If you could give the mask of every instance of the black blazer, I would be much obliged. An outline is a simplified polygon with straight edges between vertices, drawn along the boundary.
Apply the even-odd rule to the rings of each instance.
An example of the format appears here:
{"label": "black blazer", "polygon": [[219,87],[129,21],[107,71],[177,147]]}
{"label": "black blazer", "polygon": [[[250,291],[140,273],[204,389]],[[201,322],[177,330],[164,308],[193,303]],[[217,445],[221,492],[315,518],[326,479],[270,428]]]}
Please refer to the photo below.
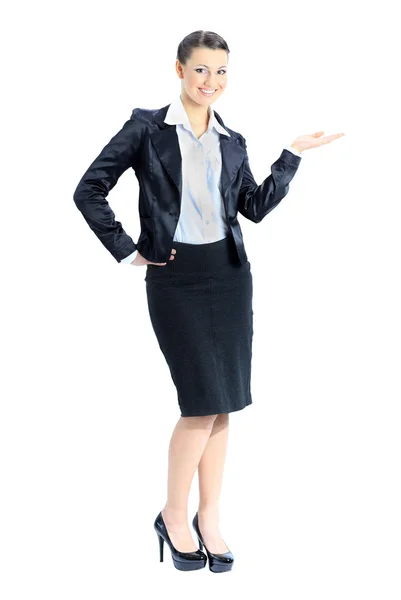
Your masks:
{"label": "black blazer", "polygon": [[[174,235],[180,214],[182,189],[181,158],[178,138],[175,125],[167,125],[164,120],[169,104],[159,109],[134,108],[130,118],[103,149],[81,178],[73,196],[76,205],[95,234],[115,259],[119,262],[137,249],[150,262],[167,262],[170,258]],[[221,190],[230,231],[236,246],[240,262],[245,263],[247,258],[240,226],[237,217],[238,212],[251,221],[258,223],[285,197],[289,190],[289,184],[297,171],[301,158],[285,149],[271,168],[271,173],[259,186],[254,180],[249,164],[245,137],[225,126],[219,114],[214,112],[218,122],[229,132],[231,137],[220,134],[222,163],[221,178]],[[139,214],[141,231],[136,245],[116,218],[106,199],[109,191],[114,187],[122,173],[130,167],[134,169],[139,185]]]}

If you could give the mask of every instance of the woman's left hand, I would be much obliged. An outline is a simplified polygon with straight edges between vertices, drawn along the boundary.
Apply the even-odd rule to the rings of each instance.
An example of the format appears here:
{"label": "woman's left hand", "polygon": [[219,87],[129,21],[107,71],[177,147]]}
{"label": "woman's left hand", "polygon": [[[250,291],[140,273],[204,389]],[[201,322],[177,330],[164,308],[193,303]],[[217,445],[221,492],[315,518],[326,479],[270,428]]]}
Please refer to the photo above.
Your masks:
{"label": "woman's left hand", "polygon": [[299,152],[326,144],[345,135],[344,133],[340,133],[327,136],[321,137],[325,132],[321,131],[310,135],[303,135],[298,137],[290,146]]}

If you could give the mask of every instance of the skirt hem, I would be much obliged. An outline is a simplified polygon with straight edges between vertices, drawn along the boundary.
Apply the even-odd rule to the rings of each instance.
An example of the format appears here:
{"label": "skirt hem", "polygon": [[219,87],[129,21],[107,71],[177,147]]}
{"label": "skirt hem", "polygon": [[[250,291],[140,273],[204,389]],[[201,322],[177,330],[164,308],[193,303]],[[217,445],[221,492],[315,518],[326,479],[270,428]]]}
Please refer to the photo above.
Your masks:
{"label": "skirt hem", "polygon": [[232,412],[237,412],[244,409],[245,408],[253,403],[252,399],[244,405],[236,408],[231,408],[229,409],[210,412],[210,409],[206,411],[202,411],[190,412],[186,411],[182,412],[181,410],[181,417],[185,417],[206,416],[218,414],[228,414]]}

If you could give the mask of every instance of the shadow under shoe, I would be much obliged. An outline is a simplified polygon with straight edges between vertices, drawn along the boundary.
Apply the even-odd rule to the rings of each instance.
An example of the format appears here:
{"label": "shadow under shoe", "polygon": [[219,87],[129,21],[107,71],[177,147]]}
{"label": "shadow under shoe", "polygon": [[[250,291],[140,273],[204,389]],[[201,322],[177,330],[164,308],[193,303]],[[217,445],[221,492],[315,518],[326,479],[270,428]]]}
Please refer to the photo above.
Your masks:
{"label": "shadow under shoe", "polygon": [[194,529],[197,535],[199,542],[199,549],[205,548],[209,562],[209,570],[216,573],[221,572],[230,571],[232,568],[234,560],[234,556],[230,550],[228,552],[219,554],[210,552],[205,545],[199,529],[198,516],[198,511],[194,517],[192,523]]}
{"label": "shadow under shoe", "polygon": [[206,554],[199,549],[199,550],[188,552],[182,552],[176,549],[172,543],[162,516],[160,511],[154,522],[154,527],[159,538],[160,558],[160,562],[163,562],[163,552],[164,542],[166,542],[170,548],[173,562],[175,567],[180,570],[187,571],[200,569],[205,567],[207,559]]}

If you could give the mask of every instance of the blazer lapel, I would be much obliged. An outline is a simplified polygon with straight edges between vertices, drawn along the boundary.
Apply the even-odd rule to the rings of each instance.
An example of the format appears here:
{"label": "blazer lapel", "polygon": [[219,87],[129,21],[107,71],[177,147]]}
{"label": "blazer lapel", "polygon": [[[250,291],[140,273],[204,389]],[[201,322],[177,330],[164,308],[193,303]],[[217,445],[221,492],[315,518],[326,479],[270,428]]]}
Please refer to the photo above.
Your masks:
{"label": "blazer lapel", "polygon": [[[150,133],[151,140],[161,162],[175,184],[181,198],[182,192],[182,159],[179,146],[178,136],[176,132],[176,126],[165,123],[164,118],[170,105],[167,105],[159,110],[153,117],[159,128],[160,129]],[[242,163],[246,154],[245,150],[238,144],[232,136],[230,137],[220,133],[220,145],[222,161],[222,165],[220,187],[221,192],[224,198]],[[220,124],[225,127],[220,115],[215,112],[215,116]]]}
{"label": "blazer lapel", "polygon": [[223,134],[220,134],[220,146],[222,161],[222,165],[220,185],[220,190],[224,198],[225,198],[231,184],[235,178],[238,170],[243,162],[246,153],[242,147],[234,141],[232,137],[229,137]]}
{"label": "blazer lapel", "polygon": [[177,133],[175,126],[164,124],[161,129],[150,133],[151,140],[161,162],[177,187],[179,192],[180,198],[182,193],[182,160]]}

